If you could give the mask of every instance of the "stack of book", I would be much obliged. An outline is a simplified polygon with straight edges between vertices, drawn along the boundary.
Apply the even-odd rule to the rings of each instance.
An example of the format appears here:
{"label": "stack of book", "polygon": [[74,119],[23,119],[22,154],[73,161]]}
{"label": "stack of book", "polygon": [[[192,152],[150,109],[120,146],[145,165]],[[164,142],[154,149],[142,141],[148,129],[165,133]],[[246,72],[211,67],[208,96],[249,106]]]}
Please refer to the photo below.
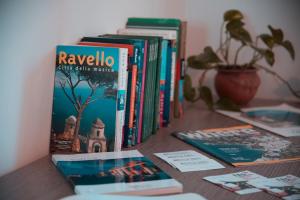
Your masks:
{"label": "stack of book", "polygon": [[169,125],[171,116],[180,117],[183,113],[182,105],[183,97],[183,78],[184,74],[186,23],[178,19],[138,18],[128,18],[126,28],[119,29],[117,34],[108,34],[81,38],[77,45],[57,45],[55,79],[51,133],[50,152],[55,153],[70,153],[79,152],[84,153],[114,151],[119,151],[123,148],[130,147],[145,141],[160,128]]}

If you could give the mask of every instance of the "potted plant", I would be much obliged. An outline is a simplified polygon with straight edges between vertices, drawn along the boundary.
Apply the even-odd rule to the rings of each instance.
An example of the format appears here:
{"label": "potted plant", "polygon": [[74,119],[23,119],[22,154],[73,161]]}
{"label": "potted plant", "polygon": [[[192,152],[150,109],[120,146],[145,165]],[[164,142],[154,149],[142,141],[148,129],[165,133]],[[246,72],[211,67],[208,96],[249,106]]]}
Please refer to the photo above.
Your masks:
{"label": "potted plant", "polygon": [[[245,16],[238,10],[229,10],[224,13],[223,20],[221,27],[219,47],[215,50],[209,46],[205,47],[203,51],[198,55],[193,55],[188,58],[188,67],[196,69],[203,70],[199,82],[198,88],[193,88],[190,76],[185,75],[184,95],[187,100],[193,102],[202,98],[210,108],[217,106],[224,109],[238,109],[238,105],[246,105],[255,95],[260,83],[260,79],[257,73],[258,70],[263,70],[276,77],[283,82],[296,97],[300,98],[300,91],[295,91],[288,82],[281,77],[281,76],[271,69],[275,61],[275,57],[273,49],[279,47],[285,48],[294,61],[295,53],[292,43],[288,40],[284,40],[284,34],[281,29],[276,29],[269,25],[270,34],[260,34],[253,38],[245,28],[243,20]],[[215,78],[215,85],[216,91],[220,98],[217,102],[213,101],[212,93],[208,87],[202,84],[208,70],[217,70],[217,74]],[[250,51],[251,56],[248,61],[238,59],[242,50],[245,51]],[[269,66],[264,66],[258,63],[264,59]]]}

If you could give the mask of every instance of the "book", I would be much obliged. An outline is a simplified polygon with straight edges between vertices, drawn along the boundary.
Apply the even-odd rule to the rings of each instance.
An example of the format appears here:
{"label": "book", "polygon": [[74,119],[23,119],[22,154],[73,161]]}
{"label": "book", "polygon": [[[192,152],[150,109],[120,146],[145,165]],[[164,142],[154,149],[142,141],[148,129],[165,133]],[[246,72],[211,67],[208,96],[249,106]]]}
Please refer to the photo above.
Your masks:
{"label": "book", "polygon": [[156,133],[157,129],[158,116],[159,110],[159,88],[160,66],[160,52],[161,38],[154,36],[143,36],[121,35],[108,34],[100,37],[111,37],[121,39],[119,38],[128,39],[142,39],[148,41],[147,68],[146,66],[145,82],[143,116],[142,133],[141,137],[138,137],[138,143],[146,141],[151,135]]}
{"label": "book", "polygon": [[148,29],[169,30],[175,30],[177,33],[177,38],[176,43],[174,49],[176,49],[176,53],[172,55],[176,57],[175,69],[176,69],[174,73],[172,73],[172,80],[174,83],[174,90],[171,90],[171,101],[174,102],[174,117],[180,117],[181,114],[180,109],[181,106],[179,100],[179,82],[181,75],[181,66],[180,51],[180,47],[181,41],[180,43],[181,33],[181,20],[177,19],[167,18],[145,18],[131,17],[127,19],[126,28],[141,28]]}
{"label": "book", "polygon": [[73,195],[66,197],[65,197],[60,200],[114,200],[118,199],[125,200],[188,200],[206,200],[205,198],[198,194],[194,193],[185,193],[183,194],[168,195],[162,196],[140,196],[120,195],[109,195],[91,194]]}
{"label": "book", "polygon": [[137,72],[138,56],[138,48],[135,48],[133,45],[123,44],[107,43],[93,42],[79,42],[79,45],[101,46],[121,47],[129,49],[128,50],[129,55],[128,66],[128,75],[127,94],[126,105],[125,122],[122,146],[127,147],[131,146],[132,144],[131,142],[133,133],[135,116],[135,109],[136,101],[135,103],[136,89]]}
{"label": "book", "polygon": [[199,171],[217,169],[225,168],[225,167],[214,160],[207,157],[195,151],[190,150],[187,150],[183,151],[168,152],[160,153],[154,153],[154,155],[162,159],[175,168],[182,172]]}
{"label": "book", "polygon": [[124,39],[125,38],[101,37],[85,37],[81,39],[81,42],[95,42],[110,43],[125,44],[129,44],[134,45],[134,47],[138,49],[138,61],[137,68],[138,66],[137,73],[136,88],[135,113],[134,122],[132,132],[128,134],[128,146],[133,146],[136,144],[141,142],[142,132],[144,104],[144,98],[146,78],[146,73],[148,58],[148,50],[149,46],[147,40],[130,38]]}
{"label": "book", "polygon": [[[163,38],[161,46],[161,51],[160,84],[160,102],[159,107],[160,113],[159,117],[160,121],[159,122],[160,126],[167,126],[169,122],[169,115],[170,109],[166,107],[170,107],[171,96],[170,95],[172,92],[174,96],[175,79],[176,61],[176,57],[171,55],[172,50],[176,56],[176,51],[177,33],[175,30],[162,30],[154,29],[132,28],[125,28],[121,29],[118,29],[118,34],[130,35],[149,36],[158,36]],[[169,76],[171,75],[170,79],[173,82],[166,82],[167,78],[167,75]],[[174,44],[174,48],[173,50],[168,47],[171,45]],[[166,74],[167,70],[173,73]],[[170,86],[166,87],[166,84],[171,84]],[[172,59],[172,62],[169,62],[168,59]]]}
{"label": "book", "polygon": [[90,153],[78,154],[62,155],[60,154],[52,155],[52,160],[58,169],[74,187],[75,194],[95,193],[100,194],[113,194],[148,195],[155,195],[175,193],[182,193],[182,184],[172,178],[136,150],[132,150],[130,151],[109,152],[97,153]]}
{"label": "book", "polygon": [[125,200],[206,200],[205,198],[198,194],[194,193],[186,193],[182,194],[169,195],[159,196],[140,196],[120,195],[109,195],[91,194],[73,195],[66,197],[65,197],[60,200],[114,200],[118,199]]}
{"label": "book", "polygon": [[250,125],[243,125],[239,126],[222,128],[210,129],[191,131],[183,131],[174,133],[173,135],[178,138],[222,160],[234,166],[239,166],[276,163],[283,162],[300,160],[300,144],[292,142],[283,138],[279,137],[261,129],[256,128]]}
{"label": "book", "polygon": [[243,171],[235,173],[221,175],[211,176],[204,177],[203,179],[220,186],[228,190],[236,193],[242,195],[259,192],[263,190],[261,190],[249,184],[248,185],[248,181],[260,179],[264,178],[264,177],[258,174],[248,171]]}
{"label": "book", "polygon": [[128,50],[125,48],[116,48],[73,45],[74,46],[58,45],[56,51],[56,65],[54,86],[51,131],[50,153],[57,153],[86,152],[94,152],[117,151],[121,150],[121,146],[125,113],[127,74],[127,66]]}
{"label": "book", "polygon": [[229,111],[217,110],[217,112],[229,117],[245,122],[264,129],[272,132],[284,137],[291,137],[300,136],[300,109],[286,104],[282,104],[277,106],[257,107],[242,109],[242,112],[233,112]]}
{"label": "book", "polygon": [[135,112],[135,104],[136,88],[137,72],[138,52],[138,48],[136,48],[132,45],[124,44],[109,43],[91,42],[79,42],[78,45],[93,46],[103,46],[110,47],[127,48],[128,50],[128,70],[127,68],[128,73],[127,94],[125,112],[125,122],[124,129],[122,146],[127,147],[131,146],[131,138],[133,133]]}
{"label": "book", "polygon": [[261,189],[268,192],[269,193],[286,200],[299,200],[300,198],[300,178],[296,176],[292,175],[288,175],[272,178],[261,178],[256,180],[252,180],[248,182],[249,184],[253,186]]}

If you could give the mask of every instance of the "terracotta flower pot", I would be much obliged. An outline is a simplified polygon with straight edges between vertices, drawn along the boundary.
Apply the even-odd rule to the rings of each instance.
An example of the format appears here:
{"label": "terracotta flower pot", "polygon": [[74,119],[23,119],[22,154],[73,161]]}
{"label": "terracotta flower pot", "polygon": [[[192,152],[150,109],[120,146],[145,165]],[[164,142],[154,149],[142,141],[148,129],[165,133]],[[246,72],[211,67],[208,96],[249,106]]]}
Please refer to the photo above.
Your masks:
{"label": "terracotta flower pot", "polygon": [[215,78],[215,86],[217,93],[220,97],[225,97],[230,99],[235,103],[239,105],[245,105],[249,103],[254,97],[260,84],[260,79],[257,73],[257,69],[238,70],[240,69],[228,69],[230,70],[219,69]]}

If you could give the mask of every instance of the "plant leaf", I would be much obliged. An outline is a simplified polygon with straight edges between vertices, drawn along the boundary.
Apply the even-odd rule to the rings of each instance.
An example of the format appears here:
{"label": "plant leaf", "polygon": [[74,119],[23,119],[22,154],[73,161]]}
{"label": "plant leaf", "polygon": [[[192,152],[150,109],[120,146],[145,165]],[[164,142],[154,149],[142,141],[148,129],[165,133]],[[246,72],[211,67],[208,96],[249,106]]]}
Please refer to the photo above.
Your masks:
{"label": "plant leaf", "polygon": [[195,69],[205,69],[209,68],[209,64],[203,59],[201,59],[200,55],[196,56],[190,56],[187,60],[188,66]]}
{"label": "plant leaf", "polygon": [[185,99],[189,101],[193,101],[194,100],[196,95],[196,91],[195,88],[192,87],[192,80],[190,76],[186,74],[184,78],[184,95]]}
{"label": "plant leaf", "polygon": [[213,98],[211,90],[206,86],[201,86],[199,89],[200,97],[206,104],[208,107],[208,108],[212,110],[213,108]]}
{"label": "plant leaf", "polygon": [[208,46],[204,48],[204,55],[207,59],[207,62],[213,63],[217,63],[222,62],[221,60],[215,52],[213,51],[212,47]]}
{"label": "plant leaf", "polygon": [[289,53],[292,59],[294,60],[295,58],[295,53],[292,43],[290,41],[286,40],[287,41],[283,41],[281,44]]}
{"label": "plant leaf", "polygon": [[273,48],[275,42],[272,36],[268,34],[262,34],[259,36],[264,43],[270,48]]}
{"label": "plant leaf", "polygon": [[275,42],[275,43],[279,44],[283,42],[284,35],[281,29],[276,29],[274,28],[270,25],[268,25],[268,27],[272,34],[273,38]]}
{"label": "plant leaf", "polygon": [[244,24],[240,19],[237,19],[229,21],[226,25],[226,30],[228,31],[236,29],[242,28]]}
{"label": "plant leaf", "polygon": [[266,61],[269,65],[273,66],[274,62],[275,62],[274,53],[270,50],[265,50],[264,55],[264,57]]}
{"label": "plant leaf", "polygon": [[230,99],[223,97],[219,99],[216,103],[216,107],[219,109],[233,111],[240,111],[240,107],[232,101]]}
{"label": "plant leaf", "polygon": [[238,10],[232,9],[233,10],[229,10],[225,12],[223,17],[224,21],[229,21],[238,19],[237,20],[243,19],[243,17],[242,13]]}
{"label": "plant leaf", "polygon": [[220,58],[218,56],[213,50],[212,47],[208,46],[204,48],[203,52],[196,56],[190,56],[188,59],[188,64],[191,68],[198,69],[207,69],[211,68],[210,64],[214,64],[222,62]]}
{"label": "plant leaf", "polygon": [[242,27],[239,28],[230,30],[229,31],[229,32],[232,38],[233,37],[235,39],[240,41],[244,43],[251,43],[252,41],[251,37],[248,31]]}

